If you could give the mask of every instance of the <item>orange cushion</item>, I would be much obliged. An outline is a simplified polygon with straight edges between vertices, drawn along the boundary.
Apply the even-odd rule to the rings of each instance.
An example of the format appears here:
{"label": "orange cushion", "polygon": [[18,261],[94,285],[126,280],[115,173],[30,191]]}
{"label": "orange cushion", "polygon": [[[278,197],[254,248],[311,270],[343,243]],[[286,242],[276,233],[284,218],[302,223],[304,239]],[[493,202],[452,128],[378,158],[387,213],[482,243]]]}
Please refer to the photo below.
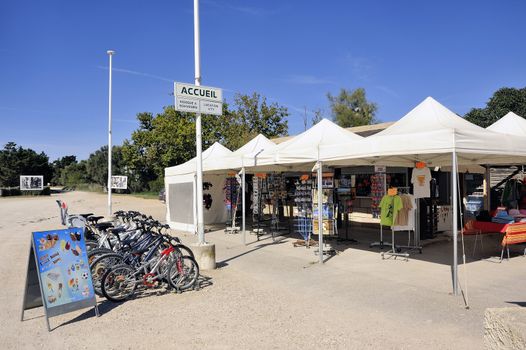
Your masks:
{"label": "orange cushion", "polygon": [[518,223],[514,224],[509,224],[506,229],[506,234],[501,242],[502,246],[522,243],[526,243],[526,223]]}

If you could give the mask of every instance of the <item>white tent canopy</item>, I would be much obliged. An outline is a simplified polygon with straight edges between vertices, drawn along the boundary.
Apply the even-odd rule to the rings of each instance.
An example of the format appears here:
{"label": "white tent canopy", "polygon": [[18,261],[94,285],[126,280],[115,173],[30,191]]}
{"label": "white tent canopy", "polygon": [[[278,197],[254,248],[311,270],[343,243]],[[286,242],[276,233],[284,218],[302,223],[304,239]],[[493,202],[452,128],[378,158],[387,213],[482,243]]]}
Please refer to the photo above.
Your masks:
{"label": "white tent canopy", "polygon": [[266,149],[270,149],[275,148],[276,144],[263,135],[259,134],[251,140],[241,147],[235,151],[234,151],[232,155],[239,156],[245,156],[254,155],[259,152]]}
{"label": "white tent canopy", "polygon": [[509,112],[504,116],[500,119],[485,129],[495,132],[512,135],[524,137],[526,136],[526,119],[512,112]]}
{"label": "white tent canopy", "polygon": [[526,139],[513,136],[503,137],[503,135],[477,126],[465,120],[442,105],[429,96],[422,102],[397,122],[381,132],[358,141],[320,147],[320,158],[326,163],[342,165],[349,164],[367,164],[413,166],[416,161],[424,161],[430,166],[444,166],[451,165],[451,153],[456,152],[459,164],[512,164],[524,160],[526,153]]}
{"label": "white tent canopy", "polygon": [[[261,138],[249,146],[250,142],[239,149],[239,155],[235,155],[219,144],[215,144],[203,153],[203,168],[205,172],[223,172],[233,168],[247,167],[252,171],[282,171],[291,170],[302,171],[312,169],[312,164],[318,161],[318,207],[322,206],[321,164],[337,166],[354,165],[380,165],[413,167],[416,161],[424,161],[429,166],[451,166],[452,172],[451,193],[457,193],[457,165],[486,164],[519,164],[526,163],[526,137],[519,137],[515,134],[507,135],[482,128],[465,120],[442,105],[429,96],[401,119],[380,133],[364,138],[344,129],[325,119],[299,135],[277,146],[263,147],[262,153],[258,148],[258,143],[263,142]],[[179,166],[165,169],[165,183],[176,184],[185,181],[182,190],[187,191],[189,183],[195,174],[195,159]],[[458,209],[457,195],[452,195],[454,248],[453,259],[454,292],[458,293],[457,264],[457,235]],[[322,220],[318,220],[319,246],[322,247]],[[167,187],[168,204],[172,200]],[[321,262],[324,254],[319,254]],[[235,160],[242,159],[241,164]],[[181,179],[174,182],[174,178]]]}
{"label": "white tent canopy", "polygon": [[[319,163],[320,157],[320,147],[361,140],[363,138],[341,127],[326,119],[325,118],[308,130],[281,144],[269,150],[265,150],[252,159],[248,159],[243,163],[253,169],[261,169],[265,171],[282,169],[290,166],[290,170],[301,171],[312,171],[313,162],[317,164],[318,192],[318,206],[322,208],[322,188],[321,184],[322,178],[322,168]],[[318,220],[319,243],[319,247],[323,247],[323,220]],[[320,262],[323,262],[323,253],[319,253]]]}
{"label": "white tent canopy", "polygon": [[[221,169],[223,165],[222,159],[234,153],[216,141],[215,143],[202,153],[203,170],[210,169]],[[187,174],[194,174],[196,171],[196,159],[195,157],[190,160],[182,164],[176,166],[170,167],[165,169],[165,177],[169,176]]]}
{"label": "white tent canopy", "polygon": [[319,151],[320,147],[356,141],[364,138],[347,130],[326,119],[324,119],[304,132],[285,142],[280,144],[273,148],[262,152],[255,158],[245,157],[245,165],[265,169],[274,170],[271,166],[283,166],[297,169],[300,164],[312,164],[307,168],[310,170],[313,163],[319,160]]}
{"label": "white tent canopy", "polygon": [[[197,226],[197,209],[196,202],[202,203],[196,200],[197,185],[196,180],[196,157],[184,163],[165,169],[165,184],[167,212],[167,221],[172,228],[189,232],[194,232]],[[208,190],[203,191],[205,195],[210,195],[212,199],[211,207],[204,209],[204,223],[208,224],[220,222],[225,222],[227,218],[227,212],[223,202],[223,189],[225,175],[204,174],[203,178],[203,182],[208,184]],[[202,153],[203,159],[203,169],[212,168],[218,168],[224,158],[232,154],[232,152],[220,144],[216,142]]]}
{"label": "white tent canopy", "polygon": [[246,243],[246,180],[245,176],[246,172],[244,165],[245,158],[252,159],[265,150],[270,150],[275,148],[276,144],[271,141],[263,135],[259,134],[254,138],[234,152],[228,159],[225,159],[225,163],[231,168],[242,169],[241,174],[241,178],[242,208],[242,223],[241,228],[243,236],[243,242]]}
{"label": "white tent canopy", "polygon": [[458,256],[457,243],[458,231],[457,164],[512,164],[524,161],[526,154],[526,138],[512,135],[503,135],[477,126],[469,122],[452,112],[429,96],[401,119],[380,133],[361,140],[349,142],[345,144],[320,147],[320,158],[324,163],[328,162],[333,165],[358,164],[398,165],[413,167],[416,161],[424,161],[429,166],[452,166],[451,193],[456,194],[452,197],[453,221],[453,277],[454,293],[458,294]]}
{"label": "white tent canopy", "polygon": [[244,145],[224,158],[219,162],[215,162],[215,165],[219,168],[204,168],[205,173],[206,172],[231,169],[241,169],[244,165],[252,160],[259,154],[264,151],[269,151],[275,148],[276,144],[263,135],[259,134]]}

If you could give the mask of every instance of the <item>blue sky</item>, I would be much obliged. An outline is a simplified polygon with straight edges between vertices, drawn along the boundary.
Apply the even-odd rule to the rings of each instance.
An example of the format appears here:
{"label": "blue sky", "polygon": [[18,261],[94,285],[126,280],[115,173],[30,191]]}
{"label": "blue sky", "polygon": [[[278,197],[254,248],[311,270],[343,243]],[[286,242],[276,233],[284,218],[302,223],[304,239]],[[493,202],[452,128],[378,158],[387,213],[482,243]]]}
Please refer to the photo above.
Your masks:
{"label": "blue sky", "polygon": [[[337,93],[340,88],[364,87],[370,99],[379,105],[377,117],[382,121],[397,120],[427,96],[432,96],[457,113],[463,114],[473,107],[482,107],[494,91],[501,87],[526,87],[526,50],[523,25],[526,3],[520,0],[486,1],[304,1],[201,0],[201,40],[203,85],[222,87],[227,100],[231,102],[234,92],[250,93],[256,91],[289,108],[289,133],[294,134],[303,130],[303,111],[306,106],[310,118],[312,109],[323,108],[329,116],[326,92]],[[172,81],[193,82],[193,0],[149,1],[47,1],[3,0],[0,4],[0,144],[10,141],[47,153],[52,160],[67,154],[76,154],[81,160],[107,142],[108,49],[117,50],[114,58],[113,113],[114,142],[121,143],[138,125],[134,116],[141,111],[161,112],[163,106],[173,104]]]}

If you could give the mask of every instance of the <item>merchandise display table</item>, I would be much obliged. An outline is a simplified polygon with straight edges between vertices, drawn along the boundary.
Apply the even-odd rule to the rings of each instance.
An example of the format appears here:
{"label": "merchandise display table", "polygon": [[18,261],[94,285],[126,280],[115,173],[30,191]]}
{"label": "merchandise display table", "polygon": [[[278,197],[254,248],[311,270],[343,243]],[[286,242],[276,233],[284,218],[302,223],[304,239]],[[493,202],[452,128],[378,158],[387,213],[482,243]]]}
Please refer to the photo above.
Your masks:
{"label": "merchandise display table", "polygon": [[[472,229],[479,230],[481,234],[500,233],[504,235],[501,244],[502,248],[500,260],[502,261],[505,249],[507,250],[508,260],[510,255],[509,250],[510,245],[526,243],[526,223],[522,222],[509,224],[505,224],[489,222],[471,221]],[[523,254],[526,255],[526,248]]]}
{"label": "merchandise display table", "polygon": [[474,221],[472,222],[474,230],[475,229],[480,230],[482,234],[495,233],[502,233],[502,234],[506,233],[506,229],[511,224],[506,224],[490,222],[478,221]]}

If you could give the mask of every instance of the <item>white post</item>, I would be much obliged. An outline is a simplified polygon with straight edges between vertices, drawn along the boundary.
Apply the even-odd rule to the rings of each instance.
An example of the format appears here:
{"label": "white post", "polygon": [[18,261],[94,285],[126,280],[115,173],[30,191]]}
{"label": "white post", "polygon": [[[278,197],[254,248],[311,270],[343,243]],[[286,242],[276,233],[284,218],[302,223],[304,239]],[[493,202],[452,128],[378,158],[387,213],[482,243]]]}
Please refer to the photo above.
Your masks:
{"label": "white post", "polygon": [[[201,114],[197,112],[196,117],[196,163],[197,185],[196,197],[197,211],[197,224],[198,244],[205,244],[204,227],[204,218],[202,201],[203,199],[203,189],[202,160],[202,143],[201,120]],[[195,85],[200,86],[201,82],[200,61],[200,44],[199,21],[199,0],[194,0],[194,43],[195,65]]]}
{"label": "white post", "polygon": [[108,50],[107,53],[109,56],[109,98],[108,121],[108,178],[107,182],[108,204],[108,216],[112,216],[112,193],[111,188],[112,166],[112,56],[116,52],[112,50]]}
{"label": "white post", "polygon": [[484,183],[486,196],[485,201],[485,209],[489,211],[491,210],[491,178],[490,167],[489,165],[485,165],[485,174]]}
{"label": "white post", "polygon": [[318,220],[319,242],[319,251],[318,249],[319,257],[319,264],[323,264],[324,260],[323,253],[323,206],[322,175],[322,162],[318,161],[317,175],[318,207]]}
{"label": "white post", "polygon": [[244,165],[242,168],[242,189],[241,187],[242,195],[242,228],[243,240],[243,244],[246,245],[246,221],[245,217],[246,211],[246,203],[245,194],[246,196],[245,188],[246,184],[245,183],[245,177],[246,173]]}
{"label": "white post", "polygon": [[457,185],[457,160],[456,153],[455,150],[452,154],[452,169],[451,173],[452,179],[452,197],[453,223],[453,269],[452,273],[453,281],[453,294],[458,296],[458,246],[457,248],[458,242],[457,243],[458,235],[458,214]]}

